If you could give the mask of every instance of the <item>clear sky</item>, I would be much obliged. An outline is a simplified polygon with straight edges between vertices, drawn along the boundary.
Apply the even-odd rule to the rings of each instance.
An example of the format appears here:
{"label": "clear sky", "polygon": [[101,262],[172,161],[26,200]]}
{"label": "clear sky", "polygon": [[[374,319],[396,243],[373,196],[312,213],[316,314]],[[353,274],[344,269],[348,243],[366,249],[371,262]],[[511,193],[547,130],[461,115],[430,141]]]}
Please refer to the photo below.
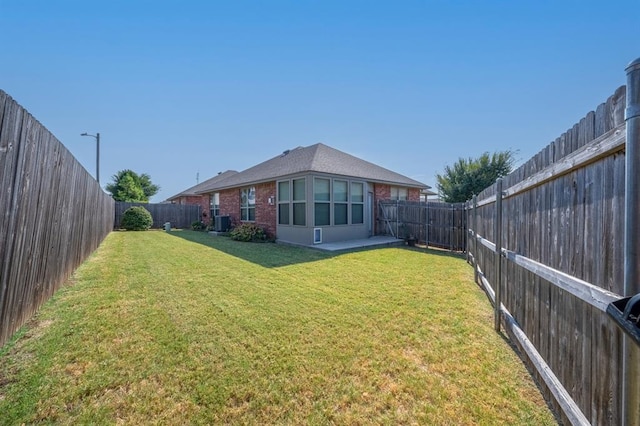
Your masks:
{"label": "clear sky", "polygon": [[104,186],[118,170],[128,169],[147,174],[163,189],[151,200],[157,203],[197,183],[228,169],[243,170],[297,146],[306,146],[321,142],[435,187],[435,175],[461,157],[476,157],[486,151],[514,149],[523,163],[626,83],[625,66],[640,55],[640,0],[379,1],[321,0],[259,1],[71,0],[0,0],[0,87],[44,124],[95,176],[95,140],[79,134],[101,132],[100,182]]}

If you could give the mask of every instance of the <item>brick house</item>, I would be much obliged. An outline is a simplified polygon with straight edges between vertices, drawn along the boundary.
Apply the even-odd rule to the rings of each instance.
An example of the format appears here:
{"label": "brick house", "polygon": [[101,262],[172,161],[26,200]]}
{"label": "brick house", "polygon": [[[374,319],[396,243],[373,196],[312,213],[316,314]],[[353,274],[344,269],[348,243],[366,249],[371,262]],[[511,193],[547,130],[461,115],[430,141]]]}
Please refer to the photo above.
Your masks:
{"label": "brick house", "polygon": [[377,201],[393,199],[419,201],[421,193],[431,187],[422,183],[325,145],[320,143],[288,150],[277,156],[241,172],[226,172],[187,190],[169,200],[176,202],[193,201],[204,208],[209,205],[209,217],[228,216],[232,224],[251,222],[263,228],[268,235],[280,241],[306,245],[318,244],[370,237],[376,233]]}
{"label": "brick house", "polygon": [[211,203],[217,200],[211,200],[209,194],[205,194],[197,193],[200,189],[209,187],[223,181],[233,175],[238,173],[237,171],[229,170],[228,171],[222,172],[212,178],[211,178],[167,199],[166,201],[176,204],[191,205],[200,205],[201,209],[201,219],[205,224],[209,224],[211,220],[213,211]]}

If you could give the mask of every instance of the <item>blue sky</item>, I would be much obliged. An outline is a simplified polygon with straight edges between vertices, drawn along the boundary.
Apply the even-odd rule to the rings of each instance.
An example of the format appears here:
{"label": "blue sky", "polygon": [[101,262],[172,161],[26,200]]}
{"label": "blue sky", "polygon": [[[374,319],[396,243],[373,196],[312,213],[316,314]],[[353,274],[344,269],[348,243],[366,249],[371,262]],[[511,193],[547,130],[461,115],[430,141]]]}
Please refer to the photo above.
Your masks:
{"label": "blue sky", "polygon": [[348,1],[272,1],[0,0],[0,26],[3,40],[0,52],[0,87],[45,125],[78,159],[91,174],[95,175],[95,140],[79,134],[101,132],[100,182],[104,186],[118,170],[127,169],[148,174],[162,189],[151,201],[159,202],[214,175],[227,169],[242,170],[292,148],[321,142],[435,187],[435,175],[461,157],[476,157],[486,151],[518,149],[521,162],[529,159],[625,83],[625,65],[640,56],[640,0],[628,1]]}

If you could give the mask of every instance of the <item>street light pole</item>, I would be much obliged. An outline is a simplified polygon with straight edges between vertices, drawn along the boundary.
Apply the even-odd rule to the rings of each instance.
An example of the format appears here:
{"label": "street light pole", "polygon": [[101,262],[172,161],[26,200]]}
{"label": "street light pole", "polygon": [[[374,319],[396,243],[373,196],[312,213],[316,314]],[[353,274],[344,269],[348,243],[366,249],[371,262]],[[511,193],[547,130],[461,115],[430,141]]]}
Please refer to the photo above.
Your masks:
{"label": "street light pole", "polygon": [[89,134],[85,132],[80,135],[83,136],[87,136],[94,137],[96,140],[96,179],[98,183],[100,182],[99,177],[99,173],[100,151],[100,132],[95,135]]}

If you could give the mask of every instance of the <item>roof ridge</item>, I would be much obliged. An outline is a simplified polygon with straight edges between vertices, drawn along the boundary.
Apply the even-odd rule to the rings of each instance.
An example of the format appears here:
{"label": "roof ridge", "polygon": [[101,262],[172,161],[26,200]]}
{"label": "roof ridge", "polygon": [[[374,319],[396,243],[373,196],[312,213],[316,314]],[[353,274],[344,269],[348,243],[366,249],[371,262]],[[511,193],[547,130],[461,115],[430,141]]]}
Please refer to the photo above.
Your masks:
{"label": "roof ridge", "polygon": [[425,188],[430,187],[423,183],[376,164],[319,142],[309,146],[299,146],[292,149],[287,149],[280,154],[246,169],[235,173],[227,178],[216,181],[204,190],[200,189],[198,193],[208,192],[215,189],[223,189],[260,182],[306,172],[329,174],[344,176],[349,176],[374,182],[388,182],[394,184]]}

